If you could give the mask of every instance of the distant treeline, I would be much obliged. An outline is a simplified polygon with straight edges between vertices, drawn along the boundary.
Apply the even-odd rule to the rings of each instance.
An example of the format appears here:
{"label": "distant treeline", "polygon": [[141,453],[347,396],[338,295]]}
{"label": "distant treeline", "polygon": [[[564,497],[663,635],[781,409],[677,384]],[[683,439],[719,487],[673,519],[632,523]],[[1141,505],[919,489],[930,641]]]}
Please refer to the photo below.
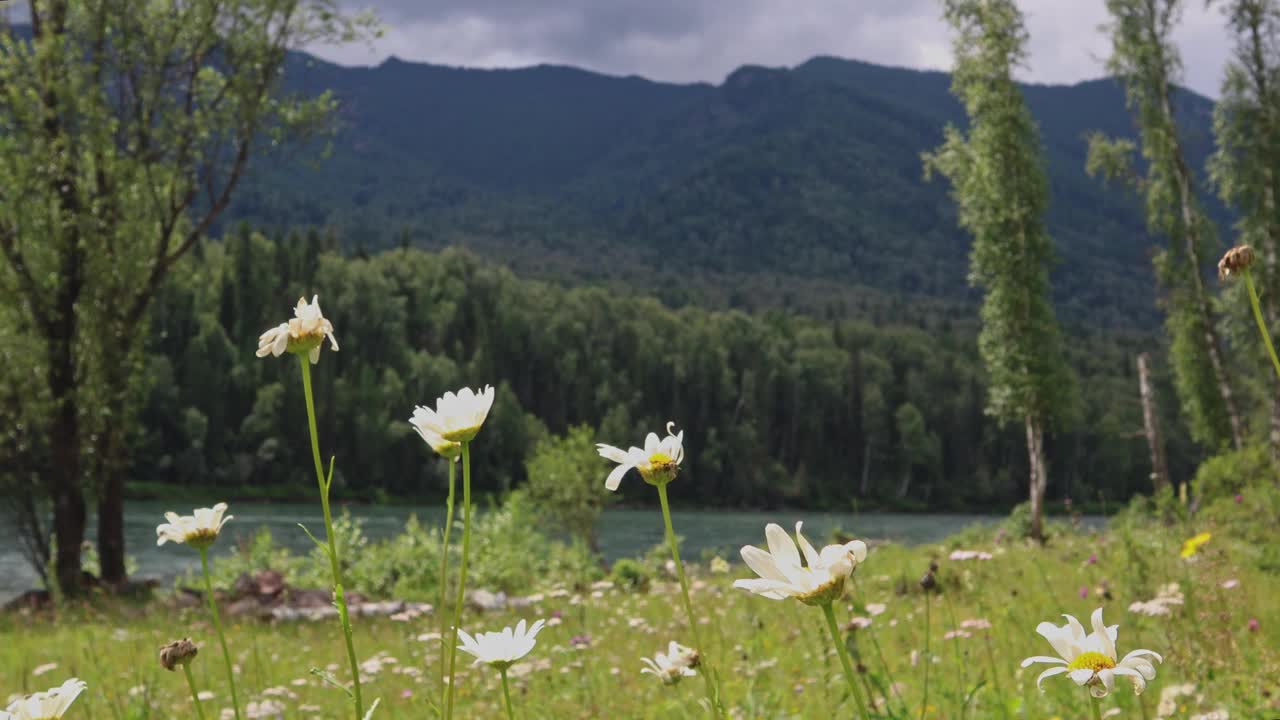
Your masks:
{"label": "distant treeline", "polygon": [[[322,446],[336,455],[340,497],[443,497],[443,468],[406,423],[415,405],[431,403],[444,390],[489,383],[498,387],[498,401],[477,445],[476,488],[496,493],[523,482],[524,461],[541,434],[589,423],[604,443],[632,444],[671,421],[684,431],[688,457],[672,492],[679,501],[714,506],[895,507],[993,511],[1023,501],[1027,462],[1019,427],[1000,428],[984,414],[984,379],[971,330],[876,326],[853,319],[823,319],[774,311],[756,315],[693,308],[670,309],[650,297],[524,280],[467,252],[402,249],[357,258],[338,255],[336,242],[312,231],[271,239],[242,228],[223,241],[203,244],[172,273],[152,316],[147,397],[136,441],[134,481],[220,488],[277,496],[313,491],[301,387],[292,359],[256,359],[257,334],[287,318],[298,296],[317,294],[342,347],[315,368]],[[1079,376],[1081,398],[1067,423],[1052,430],[1049,498],[1113,502],[1150,487],[1132,356],[1156,341],[1117,333],[1081,338],[1068,331],[1071,360]],[[1190,462],[1188,441],[1176,436],[1170,444],[1174,467],[1185,473]]]}

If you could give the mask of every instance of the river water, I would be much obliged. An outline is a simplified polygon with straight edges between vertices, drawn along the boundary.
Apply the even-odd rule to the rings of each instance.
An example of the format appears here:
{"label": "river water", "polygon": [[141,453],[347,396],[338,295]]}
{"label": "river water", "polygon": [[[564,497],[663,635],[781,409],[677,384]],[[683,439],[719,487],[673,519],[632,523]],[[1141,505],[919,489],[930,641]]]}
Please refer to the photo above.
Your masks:
{"label": "river water", "polygon": [[[684,538],[683,555],[696,560],[705,549],[718,550],[737,562],[736,549],[745,544],[763,544],[763,528],[767,522],[777,522],[790,530],[798,519],[805,521],[806,535],[816,543],[835,527],[857,536],[913,544],[935,542],[969,525],[998,523],[1000,516],[872,513],[762,512],[695,510],[673,512],[673,524]],[[172,503],[132,502],[126,505],[126,534],[128,554],[138,561],[137,577],[167,581],[198,565],[198,554],[183,546],[155,546],[155,525],[164,522],[163,512],[171,509],[188,514],[191,510]],[[318,504],[235,503],[229,511],[235,518],[227,525],[217,547],[228,553],[238,539],[250,537],[261,527],[269,528],[275,541],[298,553],[308,553],[311,542],[296,525],[301,522],[319,534],[324,529]],[[599,525],[601,549],[607,559],[638,555],[663,540],[661,515],[657,510],[607,509]],[[365,533],[374,541],[398,533],[411,513],[428,525],[443,521],[444,507],[422,506],[351,506],[351,514],[364,520]],[[10,523],[0,523],[0,604],[38,585],[37,577],[18,550],[15,530]]]}

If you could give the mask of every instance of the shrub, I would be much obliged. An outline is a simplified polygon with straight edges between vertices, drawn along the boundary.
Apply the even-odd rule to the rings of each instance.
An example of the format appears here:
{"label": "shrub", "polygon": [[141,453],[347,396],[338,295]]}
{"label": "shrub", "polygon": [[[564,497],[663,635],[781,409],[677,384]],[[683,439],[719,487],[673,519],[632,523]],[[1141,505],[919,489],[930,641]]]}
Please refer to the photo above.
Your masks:
{"label": "shrub", "polygon": [[1264,484],[1274,484],[1280,476],[1280,470],[1270,457],[1270,448],[1264,443],[1257,443],[1238,450],[1224,452],[1204,462],[1197,471],[1192,486],[1196,498],[1202,506],[1222,498],[1231,498],[1246,487]]}
{"label": "shrub", "polygon": [[647,591],[652,579],[652,573],[650,569],[636,560],[624,558],[615,562],[611,570],[610,578],[618,587],[629,590],[643,592]]}
{"label": "shrub", "polygon": [[577,539],[594,549],[598,549],[596,524],[604,506],[614,495],[602,490],[604,466],[595,448],[593,429],[585,424],[569,428],[564,436],[549,435],[540,440],[526,465],[528,481],[525,489],[535,508]]}

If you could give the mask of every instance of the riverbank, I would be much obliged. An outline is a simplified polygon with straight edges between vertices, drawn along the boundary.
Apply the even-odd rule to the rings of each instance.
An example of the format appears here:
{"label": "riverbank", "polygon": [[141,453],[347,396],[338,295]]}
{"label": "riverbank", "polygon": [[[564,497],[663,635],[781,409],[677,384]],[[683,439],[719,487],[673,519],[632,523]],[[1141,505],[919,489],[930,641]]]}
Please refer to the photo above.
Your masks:
{"label": "riverbank", "polygon": [[[994,515],[917,515],[866,513],[791,512],[779,513],[677,510],[674,515],[688,554],[696,560],[706,553],[732,554],[744,543],[754,542],[765,523],[775,521],[789,526],[802,519],[817,537],[836,530],[911,545],[938,541],[969,526],[993,526],[1005,518]],[[319,505],[313,500],[304,503],[230,503],[229,513],[234,516],[224,531],[225,538],[213,551],[215,567],[226,557],[251,546],[254,537],[265,528],[275,546],[303,556],[311,551],[312,543],[296,525],[321,526]],[[187,513],[196,501],[134,501],[126,504],[126,537],[129,555],[136,561],[135,576],[153,579],[166,586],[198,567],[197,554],[172,547],[155,547],[155,527],[168,509]],[[662,542],[662,524],[653,511],[609,508],[599,524],[599,548],[606,561],[638,556]],[[401,504],[388,506],[347,506],[342,509],[361,522],[366,540],[376,543],[402,534],[411,517],[416,517],[423,526],[438,526],[443,521],[444,509],[438,506]],[[0,525],[0,606],[26,590],[39,586],[38,578],[19,551],[13,527]],[[1102,518],[1088,517],[1083,520],[1090,527],[1102,525]],[[482,514],[490,506],[480,505]]]}

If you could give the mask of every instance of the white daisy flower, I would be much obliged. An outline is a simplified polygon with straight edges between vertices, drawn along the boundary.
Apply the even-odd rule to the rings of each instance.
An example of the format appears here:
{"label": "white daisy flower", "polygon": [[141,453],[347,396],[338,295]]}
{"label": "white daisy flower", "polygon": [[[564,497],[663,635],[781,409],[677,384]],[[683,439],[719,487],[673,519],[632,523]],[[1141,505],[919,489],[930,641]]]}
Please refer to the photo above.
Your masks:
{"label": "white daisy flower", "polygon": [[222,528],[233,516],[223,516],[228,507],[226,503],[218,503],[212,508],[201,508],[194,510],[192,516],[180,516],[173,512],[164,513],[168,523],[156,526],[157,546],[163,546],[166,542],[185,543],[197,548],[208,547],[216,540]]}
{"label": "white daisy flower", "polygon": [[674,641],[670,641],[666,654],[659,652],[652,658],[645,657],[641,659],[646,666],[641,670],[641,674],[651,674],[658,678],[665,685],[673,685],[679,682],[682,677],[691,677],[696,675],[695,669],[701,660],[697,651],[681,645]]}
{"label": "white daisy flower", "polygon": [[430,431],[444,440],[458,443],[471,441],[476,435],[485,421],[494,401],[494,388],[487,385],[479,394],[466,386],[456,394],[449,391],[437,399],[435,408],[420,406],[416,408],[411,422],[429,443],[424,431]]}
{"label": "white daisy flower", "polygon": [[1053,647],[1060,657],[1044,656],[1028,657],[1020,666],[1024,668],[1034,663],[1049,663],[1059,665],[1042,672],[1037,679],[1037,686],[1042,688],[1043,679],[1065,673],[1078,685],[1088,686],[1092,696],[1101,698],[1113,691],[1117,675],[1129,678],[1137,695],[1146,688],[1146,681],[1153,679],[1156,673],[1152,659],[1162,663],[1162,656],[1153,651],[1144,649],[1133,650],[1118,661],[1115,641],[1118,635],[1118,625],[1105,626],[1102,619],[1103,611],[1099,607],[1091,616],[1093,632],[1087,634],[1079,621],[1071,615],[1064,615],[1068,623],[1060,627],[1044,621],[1036,629]]}
{"label": "white daisy flower", "polygon": [[307,353],[312,364],[318,363],[321,345],[327,337],[334,352],[339,349],[331,322],[324,317],[318,304],[318,295],[309,303],[301,297],[294,309],[295,317],[289,321],[268,330],[261,335],[256,353],[257,357],[273,356],[278,357],[285,352]]}
{"label": "white daisy flower", "polygon": [[[735,580],[734,586],[771,599],[794,597],[809,605],[826,605],[843,593],[845,582],[857,565],[865,560],[868,551],[865,543],[856,540],[842,545],[828,545],[819,552],[801,535],[802,522],[796,522],[796,542],[777,524],[770,523],[765,529],[769,553],[754,546],[744,546],[741,550],[742,559],[761,578]],[[805,564],[801,565],[801,552],[803,552]]]}
{"label": "white daisy flower", "polygon": [[[73,678],[68,680],[58,687],[22,698],[9,705],[6,712],[12,720],[55,720],[63,717],[74,701],[87,687],[85,682]],[[4,717],[4,713],[0,713],[0,718]]]}
{"label": "white daisy flower", "polygon": [[531,626],[526,627],[526,621],[521,619],[515,628],[507,627],[500,632],[481,633],[473,637],[464,630],[458,629],[458,635],[462,642],[458,648],[476,657],[475,664],[488,664],[500,670],[504,669],[531,653],[536,643],[536,637],[545,624],[545,620],[538,620]]}
{"label": "white daisy flower", "polygon": [[419,407],[415,411],[409,422],[422,439],[438,454],[447,459],[457,459],[461,454],[461,444],[455,441],[447,440],[429,427],[426,421],[426,409]]}
{"label": "white daisy flower", "polygon": [[627,471],[633,468],[637,469],[645,481],[653,485],[664,485],[674,479],[684,456],[683,443],[683,430],[676,434],[671,433],[675,422],[668,422],[666,427],[667,437],[660,439],[656,434],[651,432],[646,436],[644,449],[632,446],[628,451],[605,444],[597,444],[598,453],[603,457],[619,465],[607,476],[605,487],[611,491],[616,491],[623,477]]}

